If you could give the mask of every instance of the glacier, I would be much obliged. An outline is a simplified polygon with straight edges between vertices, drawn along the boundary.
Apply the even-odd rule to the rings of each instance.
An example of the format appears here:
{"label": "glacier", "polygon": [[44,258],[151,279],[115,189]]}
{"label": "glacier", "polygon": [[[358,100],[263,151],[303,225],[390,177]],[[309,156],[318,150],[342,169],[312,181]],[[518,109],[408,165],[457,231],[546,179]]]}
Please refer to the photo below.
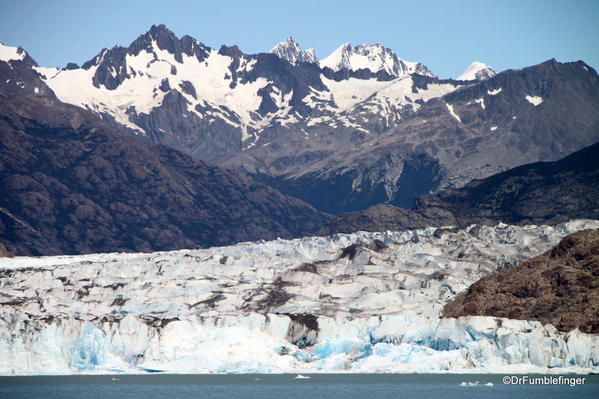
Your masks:
{"label": "glacier", "polygon": [[241,243],[234,246],[150,253],[117,253],[70,256],[0,258],[0,375],[156,372],[187,373],[421,372],[586,373],[599,371],[599,337],[576,330],[565,333],[540,322],[477,316],[456,318],[441,318],[442,305],[480,278],[548,250],[564,236],[580,230],[599,227],[599,221],[577,220],[554,226],[471,226],[465,229],[436,228],[399,232],[362,232],[321,237]]}

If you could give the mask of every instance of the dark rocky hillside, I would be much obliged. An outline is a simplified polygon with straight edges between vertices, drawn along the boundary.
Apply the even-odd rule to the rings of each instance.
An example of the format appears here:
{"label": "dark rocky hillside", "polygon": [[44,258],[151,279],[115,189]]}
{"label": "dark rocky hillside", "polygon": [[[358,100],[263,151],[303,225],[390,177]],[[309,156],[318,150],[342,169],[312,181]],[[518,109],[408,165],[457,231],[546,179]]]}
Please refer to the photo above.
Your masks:
{"label": "dark rocky hillside", "polygon": [[436,195],[427,195],[419,198],[412,209],[404,209],[389,205],[379,205],[360,211],[343,214],[332,220],[320,232],[325,235],[339,232],[400,230],[430,226],[442,226],[449,225],[466,226],[473,223],[482,223],[493,224],[500,221],[512,224],[550,224],[562,222],[574,218],[586,218],[599,219],[599,142],[556,162],[539,162],[518,167],[481,180],[475,180],[460,189],[445,190]]}
{"label": "dark rocky hillside", "polygon": [[[596,72],[583,62],[560,63],[554,60],[519,70],[507,70],[490,79],[457,89],[441,97],[429,100],[414,115],[407,115],[397,125],[346,150],[323,153],[324,145],[315,149],[300,143],[293,151],[294,158],[305,166],[300,170],[281,174],[275,178],[267,176],[269,172],[256,176],[282,192],[304,200],[322,211],[335,214],[360,210],[382,202],[409,208],[417,197],[431,192],[435,193],[444,189],[462,187],[474,179],[485,178],[521,165],[539,161],[555,161],[599,141],[599,78]],[[259,158],[264,160],[277,142],[265,148],[259,147],[248,150],[246,155],[261,151]],[[280,161],[272,161],[270,165],[279,165]]]}
{"label": "dark rocky hillside", "polygon": [[154,144],[124,134],[112,125],[83,109],[62,103],[51,97],[23,95],[0,94],[0,241],[11,254],[22,255],[70,254],[115,251],[148,251],[231,244],[239,241],[299,236],[317,229],[327,217],[303,202],[288,197],[241,174],[210,165],[168,147]]}
{"label": "dark rocky hillside", "polygon": [[551,324],[561,331],[567,332],[577,328],[583,332],[595,334],[599,334],[599,230],[586,230],[565,237],[556,247],[542,255],[531,259],[517,266],[483,278],[445,305],[443,313],[444,317],[456,317],[472,315],[480,315],[539,321],[545,324]]}

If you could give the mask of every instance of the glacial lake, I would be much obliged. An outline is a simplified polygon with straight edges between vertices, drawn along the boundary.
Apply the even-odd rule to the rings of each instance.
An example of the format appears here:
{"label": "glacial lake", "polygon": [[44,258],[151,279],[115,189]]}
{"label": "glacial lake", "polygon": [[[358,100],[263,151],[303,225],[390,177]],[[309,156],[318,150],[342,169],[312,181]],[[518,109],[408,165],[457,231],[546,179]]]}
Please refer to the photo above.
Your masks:
{"label": "glacial lake", "polygon": [[304,378],[297,378],[296,374],[191,375],[151,374],[147,375],[104,375],[0,377],[0,398],[23,399],[33,398],[58,399],[84,398],[89,399],[177,399],[181,398],[234,399],[262,399],[365,398],[371,399],[410,398],[460,399],[471,398],[519,398],[534,399],[561,398],[594,399],[599,398],[599,375],[583,375],[587,383],[573,387],[566,385],[506,385],[502,383],[502,375],[453,374],[447,375],[413,374],[306,374]]}

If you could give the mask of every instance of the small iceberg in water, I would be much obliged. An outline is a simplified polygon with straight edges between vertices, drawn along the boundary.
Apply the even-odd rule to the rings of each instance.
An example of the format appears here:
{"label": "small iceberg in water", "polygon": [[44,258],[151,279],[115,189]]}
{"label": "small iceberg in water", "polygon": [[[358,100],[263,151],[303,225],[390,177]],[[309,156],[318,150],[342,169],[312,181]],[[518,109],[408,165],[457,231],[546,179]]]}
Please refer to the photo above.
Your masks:
{"label": "small iceberg in water", "polygon": [[484,383],[482,384],[478,381],[470,382],[472,381],[464,381],[459,384],[461,386],[471,387],[474,386],[493,386],[495,385],[491,382]]}
{"label": "small iceberg in water", "polygon": [[299,374],[293,378],[296,379],[309,379],[312,377],[308,376],[305,376],[301,374]]}

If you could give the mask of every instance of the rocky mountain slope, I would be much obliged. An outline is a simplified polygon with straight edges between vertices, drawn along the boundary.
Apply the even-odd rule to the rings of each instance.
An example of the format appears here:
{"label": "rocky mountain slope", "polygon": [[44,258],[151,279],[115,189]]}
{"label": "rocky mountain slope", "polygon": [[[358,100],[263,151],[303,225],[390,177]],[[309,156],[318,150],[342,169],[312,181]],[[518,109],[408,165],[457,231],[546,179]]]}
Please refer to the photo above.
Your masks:
{"label": "rocky mountain slope", "polygon": [[[295,62],[297,57],[305,59],[298,44],[289,40],[275,47],[274,54],[245,55],[236,47],[213,49],[188,36],[178,38],[164,26],[154,26],[128,46],[102,50],[96,57],[79,67],[73,63],[62,69],[33,66],[61,101],[87,108],[137,135],[180,149],[204,160],[275,176],[289,174],[305,165],[305,158],[291,159],[289,155],[305,144],[314,149],[309,156],[312,162],[326,155],[349,149],[368,138],[394,126],[430,99],[447,93],[465,84],[436,78],[422,65],[401,60],[390,50],[380,45],[363,45],[352,47],[348,54],[366,60],[362,63],[320,68],[318,62]],[[264,147],[267,154],[247,152],[250,148]]]}
{"label": "rocky mountain slope", "polygon": [[535,223],[540,224],[557,223],[580,217],[599,219],[599,142],[556,162],[539,162],[518,167],[485,179],[473,181],[462,188],[442,191],[436,195],[421,196],[412,209],[405,209],[385,204],[377,205],[364,210],[343,214],[333,219],[321,230],[321,234],[345,233],[363,230],[368,231],[401,230],[431,226],[465,226],[475,223],[486,223],[493,224],[499,221],[515,224]]}
{"label": "rocky mountain slope", "polygon": [[41,75],[34,69],[38,67],[36,62],[30,57],[24,49],[6,46],[0,42],[0,92],[14,94],[21,94],[42,95],[54,97],[53,91],[40,79]]}
{"label": "rocky mountain slope", "polygon": [[253,181],[242,174],[209,165],[173,149],[128,136],[90,112],[61,102],[49,96],[0,94],[0,185],[4,188],[0,200],[0,242],[15,255],[68,254],[114,251],[147,251],[220,245],[249,240],[299,236],[317,228],[326,217],[301,201],[287,197],[268,187]]}
{"label": "rocky mountain slope", "polygon": [[[153,27],[126,47],[106,49],[80,67],[71,63],[62,69],[29,65],[29,73],[39,73],[48,87],[62,101],[86,108],[135,135],[174,147],[200,159],[231,168],[237,168],[287,194],[298,197],[325,212],[339,214],[384,202],[408,208],[419,195],[465,184],[526,163],[556,160],[599,140],[599,79],[595,70],[582,62],[560,64],[554,60],[519,70],[508,70],[493,76],[490,68],[474,63],[466,80],[436,79],[424,66],[404,61],[382,44],[344,45],[326,59],[313,61],[293,39],[275,46],[274,53],[246,54],[234,46],[214,49],[189,36],[179,38],[163,25]],[[17,50],[3,47],[2,54],[14,54]],[[10,83],[10,67],[3,66],[7,79]]]}
{"label": "rocky mountain slope", "polygon": [[558,330],[567,332],[576,329],[586,333],[599,334],[599,229],[582,231],[563,238],[557,246],[543,254],[512,268],[482,278],[445,305],[443,312],[445,317],[458,317],[470,315],[479,315],[538,321],[555,326]]}
{"label": "rocky mountain slope", "polygon": [[572,232],[599,227],[597,222],[580,220],[557,226],[516,226],[479,227],[450,232],[431,228],[400,233],[368,233],[241,244],[229,247],[142,254],[99,254],[79,256],[0,258],[0,374],[31,374],[158,371],[196,373],[274,372],[283,373],[314,372],[452,372],[539,373],[598,372],[599,336],[578,331],[560,332],[553,326],[535,322],[492,317],[439,318],[444,304],[482,277],[542,253]]}
{"label": "rocky mountain slope", "polygon": [[[484,178],[514,167],[537,161],[554,161],[599,141],[599,78],[596,72],[582,62],[562,64],[552,60],[539,65],[518,70],[505,71],[487,80],[469,85],[428,101],[413,115],[405,119],[395,127],[341,152],[329,151],[325,153],[307,145],[298,144],[294,153],[285,153],[286,158],[271,161],[272,166],[282,164],[280,177],[271,178],[279,172],[269,169],[264,179],[281,191],[302,199],[320,209],[336,214],[365,208],[378,203],[385,203],[410,208],[417,196],[444,189],[462,186],[474,179]],[[257,148],[246,152],[246,157],[254,153],[260,153],[254,158],[261,159],[267,150]],[[304,160],[303,167],[290,169],[287,165],[293,161]],[[276,140],[268,147],[278,154]]]}

